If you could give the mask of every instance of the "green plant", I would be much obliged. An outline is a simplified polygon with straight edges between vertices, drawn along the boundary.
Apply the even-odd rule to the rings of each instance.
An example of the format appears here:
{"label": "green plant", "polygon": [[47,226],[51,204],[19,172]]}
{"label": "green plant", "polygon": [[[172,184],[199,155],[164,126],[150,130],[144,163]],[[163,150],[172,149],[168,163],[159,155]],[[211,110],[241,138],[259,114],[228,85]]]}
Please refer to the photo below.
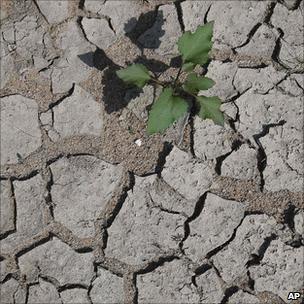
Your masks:
{"label": "green plant", "polygon": [[[197,65],[204,65],[208,63],[210,59],[209,54],[212,47],[213,25],[213,21],[202,26],[199,26],[194,33],[187,31],[178,39],[178,49],[182,58],[182,64],[178,71],[175,79],[170,82],[162,82],[158,79],[142,64],[133,64],[116,72],[118,77],[128,84],[143,88],[146,84],[151,83],[163,86],[163,91],[153,105],[149,113],[147,130],[148,134],[159,133],[163,132],[177,120],[187,113],[196,114],[202,119],[212,119],[215,124],[224,125],[224,117],[222,112],[220,111],[221,101],[218,97],[214,97],[199,96],[198,93],[202,90],[208,90],[216,83],[211,79],[197,74],[193,71]],[[185,80],[182,84],[179,79],[182,72],[187,73]]]}

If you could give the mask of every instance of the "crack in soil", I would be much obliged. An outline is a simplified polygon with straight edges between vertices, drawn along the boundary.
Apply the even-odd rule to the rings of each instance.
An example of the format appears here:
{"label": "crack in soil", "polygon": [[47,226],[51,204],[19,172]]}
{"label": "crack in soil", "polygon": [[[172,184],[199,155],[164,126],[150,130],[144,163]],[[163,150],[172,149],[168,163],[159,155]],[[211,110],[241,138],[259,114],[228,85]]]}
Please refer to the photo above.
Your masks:
{"label": "crack in soil", "polygon": [[263,24],[268,24],[270,20],[273,13],[274,9],[276,5],[276,2],[272,2],[268,5],[266,14],[263,21],[262,22],[258,22],[250,31],[247,36],[247,38],[245,42],[238,46],[233,48],[232,49],[233,52],[236,52],[236,48],[237,49],[241,48],[249,44],[252,38],[258,30],[262,25]]}
{"label": "crack in soil", "polygon": [[223,299],[221,300],[220,304],[224,304],[228,303],[229,298],[234,294],[239,291],[239,287],[237,286],[231,286],[229,287],[225,290]]}
{"label": "crack in soil", "polygon": [[[137,303],[138,292],[136,284],[136,275],[148,273],[168,262],[179,259],[184,255],[183,244],[190,234],[190,223],[199,217],[204,207],[208,191],[204,193],[196,203],[193,213],[184,223],[184,237],[179,243],[180,252],[174,250],[163,253],[146,263],[133,266],[116,259],[103,256],[108,236],[107,231],[119,213],[127,197],[129,191],[133,189],[135,182],[133,171],[126,171],[121,183],[115,190],[111,198],[94,223],[95,227],[95,238],[80,239],[64,226],[54,221],[54,213],[51,192],[51,188],[54,183],[49,165],[62,157],[70,155],[93,155],[106,161],[110,160],[101,152],[101,142],[99,137],[87,136],[76,136],[71,138],[61,140],[55,143],[43,142],[42,146],[18,164],[1,166],[1,178],[9,179],[11,186],[11,194],[14,204],[14,224],[15,228],[1,235],[0,239],[4,239],[12,233],[16,232],[17,211],[16,202],[12,181],[29,179],[40,172],[45,182],[46,194],[44,198],[50,213],[50,222],[42,231],[20,244],[9,253],[1,253],[2,259],[9,261],[8,273],[2,281],[6,282],[12,277],[24,285],[18,265],[17,258],[36,247],[49,241],[55,236],[68,245],[77,252],[81,253],[93,251],[95,256],[94,267],[94,274],[88,286],[80,284],[68,284],[60,286],[56,279],[41,275],[40,277],[54,285],[59,293],[65,290],[76,288],[85,289],[91,304],[90,292],[97,277],[97,265],[123,278],[126,303]],[[235,239],[237,231],[246,217],[251,214],[264,214],[273,215],[280,221],[284,223],[294,232],[294,217],[298,209],[303,207],[303,194],[288,191],[270,192],[264,191],[264,183],[263,172],[267,165],[267,155],[259,139],[269,134],[270,128],[285,125],[285,120],[277,123],[265,125],[260,133],[253,136],[258,148],[258,169],[260,173],[261,181],[260,185],[256,185],[251,181],[240,181],[219,176],[220,188],[209,192],[220,196],[242,202],[249,201],[249,206],[245,214],[227,241],[213,249],[206,254],[206,262],[196,268],[191,279],[193,284],[197,287],[196,278],[212,268],[222,281],[221,274],[209,259],[231,243]],[[242,56],[237,54],[236,50],[248,44],[263,23],[272,27],[270,20],[277,2],[271,2],[263,22],[257,23],[250,31],[244,43],[232,49],[232,53],[224,54],[219,51],[214,57],[218,60],[225,58],[223,62],[239,61]],[[249,267],[260,264],[271,241],[277,239],[277,235],[273,234],[266,238],[258,250],[247,263],[248,289],[254,291],[254,282],[250,277]],[[148,17],[140,16],[137,22],[136,29],[131,35],[135,40],[155,23],[159,4]],[[244,144],[250,141],[241,137],[232,143],[232,150],[228,153],[216,158],[215,172],[220,175],[223,161],[234,151]],[[174,146],[167,142],[159,154],[155,171],[160,178],[166,159]],[[85,13],[77,17],[77,24],[85,40],[96,47],[87,37],[82,24],[83,17],[91,16],[84,8],[85,0],[80,0],[77,7]],[[278,27],[279,34],[272,56],[272,61],[287,69],[280,61],[279,56],[284,32]],[[52,110],[52,125],[54,122],[54,114],[52,109],[73,94],[75,87],[74,83],[72,88],[56,100],[49,103],[44,111]],[[226,287],[221,303],[227,303],[232,295],[243,288],[237,285]],[[177,12],[179,24],[184,33],[185,28],[181,4],[185,0],[179,0],[174,3]],[[193,119],[190,119],[190,152],[195,158],[194,143],[194,128]],[[111,30],[115,33],[111,18],[99,15],[95,17],[106,19]],[[236,132],[234,123],[239,121],[239,110],[237,106],[237,115],[235,120],[229,121],[230,127]],[[264,61],[249,68],[255,69],[267,66],[271,63]],[[40,10],[36,0],[32,0],[42,18],[48,24],[47,20]],[[176,214],[182,213],[157,206],[161,211]],[[235,102],[245,91],[236,95],[226,102]],[[211,3],[204,17],[204,23],[207,22],[209,12],[212,5]],[[297,248],[304,245],[295,241],[290,246]],[[285,78],[273,86],[276,87],[294,71],[289,70]],[[292,9],[296,9],[300,6],[301,0],[297,0]],[[53,58],[49,66],[42,70],[47,70],[59,57]],[[15,95],[4,91],[1,96],[10,96]],[[29,293],[28,284],[26,294],[26,302],[28,302]],[[273,206],[278,206],[281,210],[273,210]],[[296,79],[297,86],[304,89]],[[255,296],[264,297],[261,292]],[[279,296],[273,295],[277,300]]]}
{"label": "crack in soil", "polygon": [[187,238],[189,237],[190,233],[190,227],[189,223],[193,221],[197,218],[198,218],[202,211],[204,207],[208,192],[207,192],[201,196],[197,202],[195,206],[193,214],[184,222],[184,237],[179,244],[179,247],[182,253],[185,255],[184,248],[183,250],[183,245]]}
{"label": "crack in soil", "polygon": [[174,3],[175,7],[177,12],[179,24],[180,24],[180,27],[183,33],[185,31],[185,27],[183,19],[183,13],[181,5],[185,0],[177,0],[178,1],[174,1],[173,5]]}
{"label": "crack in soil", "polygon": [[260,174],[260,190],[263,191],[264,189],[265,182],[263,173],[267,165],[267,156],[265,150],[260,141],[260,138],[262,138],[268,134],[271,128],[279,126],[283,126],[286,122],[285,120],[282,120],[277,123],[274,123],[266,125],[262,125],[262,130],[260,133],[253,135],[253,137],[258,147],[257,154],[257,167]]}

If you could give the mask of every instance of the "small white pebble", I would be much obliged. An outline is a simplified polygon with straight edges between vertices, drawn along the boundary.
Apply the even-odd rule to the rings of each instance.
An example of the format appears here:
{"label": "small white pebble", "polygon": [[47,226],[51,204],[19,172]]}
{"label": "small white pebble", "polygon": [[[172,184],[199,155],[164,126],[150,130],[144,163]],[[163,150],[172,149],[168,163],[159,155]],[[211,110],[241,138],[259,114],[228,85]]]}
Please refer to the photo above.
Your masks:
{"label": "small white pebble", "polygon": [[137,139],[136,141],[135,139],[135,144],[140,147],[142,144],[142,140],[141,139]]}
{"label": "small white pebble", "polygon": [[11,52],[15,50],[16,49],[16,45],[12,44],[8,44],[8,48],[9,52]]}

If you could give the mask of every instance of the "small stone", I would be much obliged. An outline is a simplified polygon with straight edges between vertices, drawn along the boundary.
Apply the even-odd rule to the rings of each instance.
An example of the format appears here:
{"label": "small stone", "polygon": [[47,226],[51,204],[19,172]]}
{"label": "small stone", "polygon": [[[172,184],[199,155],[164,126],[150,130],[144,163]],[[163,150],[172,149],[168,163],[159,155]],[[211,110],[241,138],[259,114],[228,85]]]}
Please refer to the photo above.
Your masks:
{"label": "small stone", "polygon": [[54,116],[54,129],[59,133],[61,137],[76,135],[88,134],[93,135],[101,135],[103,126],[103,122],[102,109],[101,104],[96,102],[91,95],[78,86],[75,86],[74,92],[71,96],[66,98],[58,105],[53,108]]}
{"label": "small stone", "polygon": [[88,40],[97,46],[101,49],[105,49],[108,47],[115,41],[116,37],[115,33],[113,32],[109,26],[107,21],[105,19],[83,18],[82,23],[83,28],[85,33]]}
{"label": "small stone", "polygon": [[123,279],[102,268],[98,268],[98,274],[97,278],[93,281],[92,288],[90,291],[90,297],[93,304],[104,303],[122,303],[124,300],[123,283]]}
{"label": "small stone", "polygon": [[24,158],[37,149],[41,144],[41,135],[38,120],[38,105],[34,100],[18,95],[14,95],[2,98],[1,103],[1,165],[6,164],[18,163],[18,158],[17,154]]}
{"label": "small stone", "polygon": [[137,139],[137,141],[136,139],[134,143],[138,146],[140,147],[142,144],[142,140],[141,139]]}
{"label": "small stone", "polygon": [[303,247],[296,248],[286,245],[279,240],[274,240],[268,247],[260,264],[249,268],[250,274],[255,283],[255,291],[260,292],[268,291],[278,295],[288,303],[292,303],[292,301],[288,301],[288,294],[292,291],[301,291],[304,279],[303,273],[304,253]]}
{"label": "small stone", "polygon": [[50,24],[54,24],[63,22],[64,20],[68,18],[69,14],[69,2],[64,0],[55,0],[57,1],[49,0],[37,0],[37,4],[39,8],[42,13],[46,18]]}
{"label": "small stone", "polygon": [[195,154],[198,158],[203,160],[206,159],[210,160],[226,154],[232,150],[233,136],[232,132],[220,126],[216,125],[210,120],[203,120],[197,116],[194,121],[194,150]]}
{"label": "small stone", "polygon": [[14,230],[15,228],[15,204],[14,200],[12,196],[11,186],[10,182],[5,180],[1,180],[0,183],[0,202],[1,200],[0,209],[0,227],[1,235],[2,235],[9,232]]}
{"label": "small stone", "polygon": [[61,287],[67,284],[80,284],[88,287],[94,274],[93,257],[93,253],[77,253],[69,246],[56,238],[53,238],[53,240],[34,248],[19,257],[19,266],[22,274],[25,274],[28,281],[33,282],[38,282],[38,275],[51,277],[57,280]]}
{"label": "small stone", "polygon": [[138,299],[138,303],[142,304],[147,303],[199,303],[199,295],[191,279],[194,274],[191,270],[189,265],[184,260],[175,260],[170,262],[166,262],[161,266],[149,273],[137,276]]}
{"label": "small stone", "polygon": [[230,297],[229,296],[228,304],[237,304],[241,303],[252,304],[258,304],[260,303],[259,299],[255,296],[246,292],[239,290]]}
{"label": "small stone", "polygon": [[258,165],[257,158],[257,152],[255,149],[251,148],[246,145],[242,145],[238,150],[232,152],[228,157],[224,159],[221,169],[221,176],[227,176],[233,178],[239,179],[254,180],[258,180],[260,175],[257,165]]}
{"label": "small stone", "polygon": [[8,237],[1,241],[1,248],[3,251],[7,251],[11,250],[22,242],[38,233],[42,229],[44,225],[44,214],[48,213],[48,208],[45,202],[43,193],[45,184],[41,176],[39,174],[31,178],[23,181],[17,180],[13,182],[14,191],[16,202],[17,217],[16,224],[16,232],[8,236]]}
{"label": "small stone", "polygon": [[126,263],[134,265],[149,261],[162,253],[166,250],[178,248],[178,243],[174,240],[179,237],[183,238],[184,232],[183,225],[186,218],[178,214],[162,211],[153,201],[150,194],[151,189],[157,177],[158,176],[154,175],[145,178],[136,177],[134,189],[128,192],[128,195],[113,223],[108,229],[108,243],[105,252],[106,255],[120,260]]}
{"label": "small stone", "polygon": [[240,227],[238,227],[234,240],[212,257],[213,262],[224,281],[229,285],[246,273],[247,267],[247,262],[251,259],[253,254],[259,255],[260,249],[265,243],[265,240],[273,235],[275,231],[275,220],[265,215],[250,215],[245,217]]}
{"label": "small stone", "polygon": [[85,304],[89,304],[91,303],[88,296],[88,292],[86,289],[74,288],[72,289],[67,289],[63,291],[60,293],[60,297],[63,303],[64,304],[73,304],[78,303]]}
{"label": "small stone", "polygon": [[222,285],[220,280],[214,269],[210,269],[205,272],[197,277],[196,279],[196,283],[201,294],[199,303],[203,303],[207,304],[214,303],[220,303],[221,301],[224,297],[224,293]]}
{"label": "small stone", "polygon": [[236,63],[224,63],[217,61],[212,61],[208,67],[208,71],[205,77],[208,77],[215,81],[215,85],[207,91],[200,91],[199,95],[200,94],[207,96],[218,96],[223,101],[228,100],[237,95],[237,92],[233,84],[233,80],[238,69]]}
{"label": "small stone", "polygon": [[[187,256],[188,256],[194,261],[199,262],[203,260],[209,252],[228,241],[235,229],[239,224],[244,216],[245,206],[241,203],[223,199],[213,194],[209,193],[206,198],[203,210],[197,219],[189,223],[190,229],[190,233],[184,244],[184,250]],[[213,303],[217,301],[209,301]]]}
{"label": "small stone", "polygon": [[212,182],[214,176],[214,172],[210,165],[207,162],[199,161],[190,158],[190,157],[187,153],[182,151],[175,146],[167,158],[166,163],[162,172],[162,176],[165,182],[168,184],[187,199],[194,200],[198,200],[209,188]]}
{"label": "small stone", "polygon": [[122,167],[112,165],[92,156],[74,156],[67,158],[62,158],[55,162],[50,166],[53,177],[53,184],[51,188],[51,194],[54,205],[54,214],[55,220],[60,222],[73,231],[78,237],[87,237],[94,236],[94,222],[112,195],[119,183],[122,175]]}
{"label": "small stone", "polygon": [[54,285],[42,279],[39,279],[39,284],[37,285],[33,285],[29,287],[28,303],[34,304],[49,303],[60,304],[62,303],[58,293]]}
{"label": "small stone", "polygon": [[138,40],[143,46],[144,48],[148,48],[155,49],[156,52],[161,55],[170,55],[178,53],[177,44],[177,39],[181,36],[182,32],[178,21],[178,17],[177,12],[174,5],[170,4],[166,5],[159,6],[157,17],[155,22],[153,26],[141,35]]}

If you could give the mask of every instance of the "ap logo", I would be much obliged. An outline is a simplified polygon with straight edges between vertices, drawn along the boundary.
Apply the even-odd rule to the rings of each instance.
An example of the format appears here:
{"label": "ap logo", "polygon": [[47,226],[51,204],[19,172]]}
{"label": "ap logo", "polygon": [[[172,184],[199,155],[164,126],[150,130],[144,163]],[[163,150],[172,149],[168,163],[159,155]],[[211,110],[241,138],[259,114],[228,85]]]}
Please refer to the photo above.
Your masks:
{"label": "ap logo", "polygon": [[301,293],[299,292],[289,292],[287,299],[290,300],[296,300],[300,298],[301,297]]}

